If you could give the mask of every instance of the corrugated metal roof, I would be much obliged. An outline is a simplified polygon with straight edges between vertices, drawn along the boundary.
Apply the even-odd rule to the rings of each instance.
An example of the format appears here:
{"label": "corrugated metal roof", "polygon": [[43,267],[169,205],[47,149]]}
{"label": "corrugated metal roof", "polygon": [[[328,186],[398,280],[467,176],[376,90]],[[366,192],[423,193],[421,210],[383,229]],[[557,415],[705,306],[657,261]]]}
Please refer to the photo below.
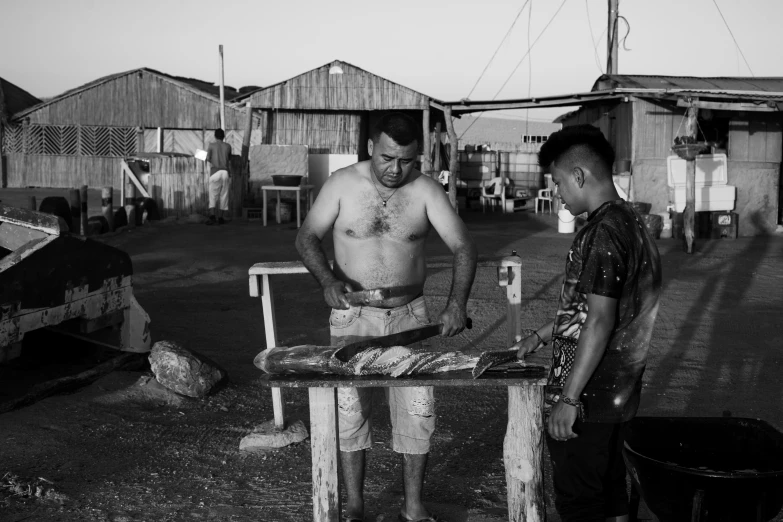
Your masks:
{"label": "corrugated metal roof", "polygon": [[592,91],[601,91],[613,89],[652,90],[680,90],[709,93],[729,93],[733,92],[756,93],[783,93],[783,77],[689,77],[645,75],[603,75],[596,80],[593,86]]}

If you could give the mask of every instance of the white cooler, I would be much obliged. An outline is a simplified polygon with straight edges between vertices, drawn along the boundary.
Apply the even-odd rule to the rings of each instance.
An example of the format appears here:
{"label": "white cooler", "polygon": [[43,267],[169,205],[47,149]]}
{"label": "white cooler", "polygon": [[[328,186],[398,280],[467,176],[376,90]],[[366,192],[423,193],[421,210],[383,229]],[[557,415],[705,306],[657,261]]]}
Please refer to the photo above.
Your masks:
{"label": "white cooler", "polygon": [[[695,211],[728,211],[734,209],[736,200],[736,187],[727,185],[727,178],[728,166],[726,154],[705,154],[696,156],[695,183]],[[683,213],[686,203],[686,161],[676,156],[669,156],[667,160],[669,193],[670,202],[674,204],[675,211]]]}

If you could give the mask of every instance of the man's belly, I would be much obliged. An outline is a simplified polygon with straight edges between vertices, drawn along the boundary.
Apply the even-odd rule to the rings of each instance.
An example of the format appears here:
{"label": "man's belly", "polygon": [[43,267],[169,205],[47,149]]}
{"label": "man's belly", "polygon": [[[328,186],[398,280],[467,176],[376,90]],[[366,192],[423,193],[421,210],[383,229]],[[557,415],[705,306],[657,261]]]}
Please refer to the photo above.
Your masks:
{"label": "man's belly", "polygon": [[353,290],[369,290],[381,288],[407,287],[404,295],[391,298],[374,306],[390,308],[406,304],[422,293],[426,276],[426,265],[424,255],[424,240],[406,243],[386,240],[348,240],[346,241],[335,241],[335,264],[334,271],[339,278],[350,284]]}

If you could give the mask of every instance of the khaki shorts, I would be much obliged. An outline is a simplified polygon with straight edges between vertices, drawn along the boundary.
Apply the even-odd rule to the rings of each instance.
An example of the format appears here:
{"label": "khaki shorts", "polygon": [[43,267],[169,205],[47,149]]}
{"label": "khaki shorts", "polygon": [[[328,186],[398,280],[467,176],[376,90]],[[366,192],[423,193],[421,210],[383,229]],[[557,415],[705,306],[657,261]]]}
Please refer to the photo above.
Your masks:
{"label": "khaki shorts", "polygon": [[[408,304],[392,309],[385,309],[370,307],[353,307],[348,310],[332,310],[330,318],[332,345],[336,346],[417,328],[430,324],[424,297],[420,297]],[[414,454],[427,454],[430,448],[430,439],[434,431],[436,419],[434,411],[434,391],[431,387],[390,387],[384,388],[389,405],[392,428],[392,450],[399,453]],[[363,450],[371,447],[373,443],[371,426],[372,396],[375,388],[352,388],[338,387],[338,409],[340,450],[348,452]],[[415,349],[420,348],[420,342],[407,347]]]}

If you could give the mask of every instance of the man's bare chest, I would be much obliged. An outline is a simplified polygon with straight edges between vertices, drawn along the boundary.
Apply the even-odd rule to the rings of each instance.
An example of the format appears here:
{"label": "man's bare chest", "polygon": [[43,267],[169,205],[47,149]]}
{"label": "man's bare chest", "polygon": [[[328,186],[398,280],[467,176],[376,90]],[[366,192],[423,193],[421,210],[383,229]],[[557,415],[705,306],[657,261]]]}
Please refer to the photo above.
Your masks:
{"label": "man's bare chest", "polygon": [[401,194],[395,194],[386,200],[385,207],[382,200],[377,194],[363,193],[359,197],[344,204],[335,223],[335,228],[347,236],[358,239],[381,239],[385,238],[400,241],[418,241],[425,237],[429,230],[429,223],[423,201]]}

